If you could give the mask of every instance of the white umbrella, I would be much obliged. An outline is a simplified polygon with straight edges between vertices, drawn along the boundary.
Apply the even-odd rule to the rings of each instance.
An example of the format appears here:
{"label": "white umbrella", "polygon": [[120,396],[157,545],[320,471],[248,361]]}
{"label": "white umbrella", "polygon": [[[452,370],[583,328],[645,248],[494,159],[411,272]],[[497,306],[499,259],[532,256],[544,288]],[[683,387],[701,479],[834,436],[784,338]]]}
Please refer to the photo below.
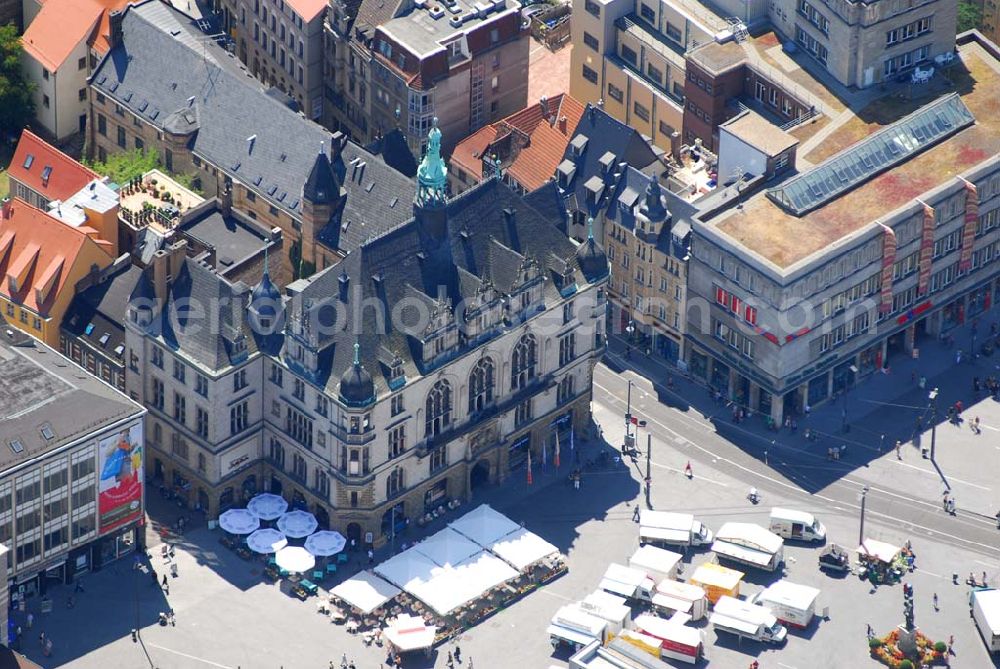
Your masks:
{"label": "white umbrella", "polygon": [[252,551],[263,554],[268,554],[277,552],[287,545],[287,540],[284,534],[272,528],[264,528],[256,531],[249,535],[247,539],[247,545]]}
{"label": "white umbrella", "polygon": [[268,493],[261,493],[252,498],[247,506],[248,510],[262,520],[274,520],[280,517],[288,509],[288,503],[281,496]]}
{"label": "white umbrella", "polygon": [[250,534],[259,528],[260,524],[260,519],[256,516],[246,509],[229,509],[221,514],[219,518],[219,526],[225,531],[236,535]]}
{"label": "white umbrella", "polygon": [[306,537],[316,531],[318,526],[318,522],[313,514],[302,510],[294,510],[281,516],[277,523],[278,529],[282,531],[287,537],[298,538]]}
{"label": "white umbrella", "polygon": [[324,557],[333,555],[341,552],[344,548],[346,544],[346,538],[338,532],[334,531],[320,531],[312,534],[307,537],[303,547],[313,555],[319,557]]}
{"label": "white umbrella", "polygon": [[298,573],[302,573],[311,570],[315,565],[315,558],[305,548],[296,546],[288,546],[278,551],[275,558],[278,567],[289,572]]}

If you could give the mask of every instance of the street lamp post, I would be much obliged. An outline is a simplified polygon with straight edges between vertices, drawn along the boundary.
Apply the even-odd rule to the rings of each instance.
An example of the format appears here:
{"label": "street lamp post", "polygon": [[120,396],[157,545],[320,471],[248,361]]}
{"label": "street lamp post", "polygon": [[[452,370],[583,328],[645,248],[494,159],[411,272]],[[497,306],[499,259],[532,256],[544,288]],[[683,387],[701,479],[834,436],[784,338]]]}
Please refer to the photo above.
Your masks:
{"label": "street lamp post", "polygon": [[627,335],[626,342],[627,340],[626,354],[626,358],[629,358],[631,349],[634,342],[633,335],[635,331],[635,327],[634,320],[630,319],[625,330]]}
{"label": "street lamp post", "polygon": [[938,388],[936,387],[930,391],[929,396],[931,403],[932,412],[931,417],[931,424],[932,428],[931,433],[931,443],[930,458],[933,462],[935,457],[936,437],[936,428],[937,406]]}
{"label": "street lamp post", "polygon": [[652,509],[651,498],[651,433],[647,433],[646,469],[646,505],[648,509]]}
{"label": "street lamp post", "polygon": [[863,545],[864,541],[864,526],[865,520],[866,496],[869,491],[869,487],[867,485],[862,488],[860,499],[860,518],[859,541],[859,546]]}

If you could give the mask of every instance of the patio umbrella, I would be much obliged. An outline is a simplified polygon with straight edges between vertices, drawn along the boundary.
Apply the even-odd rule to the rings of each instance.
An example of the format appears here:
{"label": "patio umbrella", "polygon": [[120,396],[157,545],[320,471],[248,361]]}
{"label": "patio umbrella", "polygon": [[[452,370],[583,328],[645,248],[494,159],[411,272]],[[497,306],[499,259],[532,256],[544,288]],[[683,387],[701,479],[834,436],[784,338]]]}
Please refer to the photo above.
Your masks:
{"label": "patio umbrella", "polygon": [[314,515],[308,512],[300,510],[295,510],[286,513],[279,518],[277,525],[279,530],[283,532],[286,536],[293,538],[301,538],[306,537],[316,531],[318,523]]}
{"label": "patio umbrella", "polygon": [[253,551],[257,553],[266,554],[274,553],[284,548],[287,544],[287,538],[280,532],[272,528],[264,528],[256,531],[249,535],[247,539],[247,546]]}
{"label": "patio umbrella", "polygon": [[315,558],[305,548],[296,546],[288,546],[278,551],[275,557],[276,563],[278,567],[292,573],[302,573],[311,570],[315,565]]}
{"label": "patio umbrella", "polygon": [[251,533],[258,529],[260,525],[260,519],[256,516],[246,509],[229,509],[221,514],[219,518],[219,526],[225,531],[232,534],[242,535]]}
{"label": "patio umbrella", "polygon": [[270,521],[278,518],[288,509],[288,503],[281,496],[268,493],[257,494],[247,505],[248,510],[262,520],[266,520]]}
{"label": "patio umbrella", "polygon": [[303,547],[313,555],[319,557],[324,557],[333,555],[341,552],[344,548],[346,544],[346,538],[338,532],[324,530],[312,534],[307,537]]}

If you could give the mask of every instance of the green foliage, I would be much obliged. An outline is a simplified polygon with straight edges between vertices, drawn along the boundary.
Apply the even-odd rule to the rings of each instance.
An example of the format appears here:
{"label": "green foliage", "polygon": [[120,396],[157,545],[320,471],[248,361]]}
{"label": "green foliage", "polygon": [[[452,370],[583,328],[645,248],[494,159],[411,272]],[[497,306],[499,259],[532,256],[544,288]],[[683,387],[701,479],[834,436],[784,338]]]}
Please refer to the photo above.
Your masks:
{"label": "green foliage", "polygon": [[939,653],[943,653],[947,651],[947,644],[943,641],[937,641],[933,646],[935,651]]}
{"label": "green foliage", "polygon": [[981,7],[971,0],[960,0],[958,4],[958,14],[957,29],[959,33],[969,30],[975,29],[980,27],[982,19],[982,11]]}
{"label": "green foliage", "polygon": [[871,649],[877,649],[883,645],[883,641],[877,637],[873,637],[868,640],[870,650]]}
{"label": "green foliage", "polygon": [[180,185],[189,190],[199,195],[203,195],[200,178],[199,175],[187,173],[178,173],[172,175],[173,179]]}
{"label": "green foliage", "polygon": [[903,659],[899,665],[899,669],[914,669],[912,661],[908,659]]}
{"label": "green foliage", "polygon": [[24,80],[21,67],[22,46],[17,29],[13,24],[0,26],[0,128],[16,131],[28,124],[34,115],[34,104],[32,98],[33,86]]}
{"label": "green foliage", "polygon": [[156,153],[142,149],[134,149],[125,152],[109,155],[105,161],[96,161],[88,164],[92,169],[99,174],[107,176],[116,183],[123,184],[149,171],[158,167],[159,163]]}

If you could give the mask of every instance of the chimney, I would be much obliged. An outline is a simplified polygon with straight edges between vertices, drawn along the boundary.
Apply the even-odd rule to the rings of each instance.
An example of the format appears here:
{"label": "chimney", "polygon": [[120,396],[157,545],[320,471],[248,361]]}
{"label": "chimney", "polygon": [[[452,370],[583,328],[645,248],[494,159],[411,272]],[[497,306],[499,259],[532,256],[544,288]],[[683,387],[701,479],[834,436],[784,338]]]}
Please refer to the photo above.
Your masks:
{"label": "chimney", "polygon": [[159,300],[164,300],[168,291],[181,267],[187,252],[187,240],[179,240],[155,252],[151,263],[153,275],[153,281],[155,297]]}
{"label": "chimney", "polygon": [[512,208],[504,208],[503,211],[504,219],[505,223],[509,226],[514,222],[515,218],[515,210]]}
{"label": "chimney", "polygon": [[12,216],[12,201],[10,197],[5,197],[0,203],[0,220],[9,220]]}
{"label": "chimney", "polygon": [[257,138],[256,133],[247,138],[247,146],[248,154],[252,154],[255,142]]}
{"label": "chimney", "polygon": [[124,16],[124,10],[116,10],[109,13],[109,39],[111,47],[113,48],[121,44],[123,37],[122,23]]}
{"label": "chimney", "polygon": [[564,136],[567,132],[567,116],[563,116],[559,118],[559,130]]}
{"label": "chimney", "polygon": [[339,300],[344,303],[348,303],[348,294],[350,281],[350,277],[344,272],[342,272],[338,279],[339,285]]}
{"label": "chimney", "polygon": [[548,106],[548,101],[546,96],[541,96],[540,100],[540,104],[542,115],[545,120],[548,120],[549,113]]}

